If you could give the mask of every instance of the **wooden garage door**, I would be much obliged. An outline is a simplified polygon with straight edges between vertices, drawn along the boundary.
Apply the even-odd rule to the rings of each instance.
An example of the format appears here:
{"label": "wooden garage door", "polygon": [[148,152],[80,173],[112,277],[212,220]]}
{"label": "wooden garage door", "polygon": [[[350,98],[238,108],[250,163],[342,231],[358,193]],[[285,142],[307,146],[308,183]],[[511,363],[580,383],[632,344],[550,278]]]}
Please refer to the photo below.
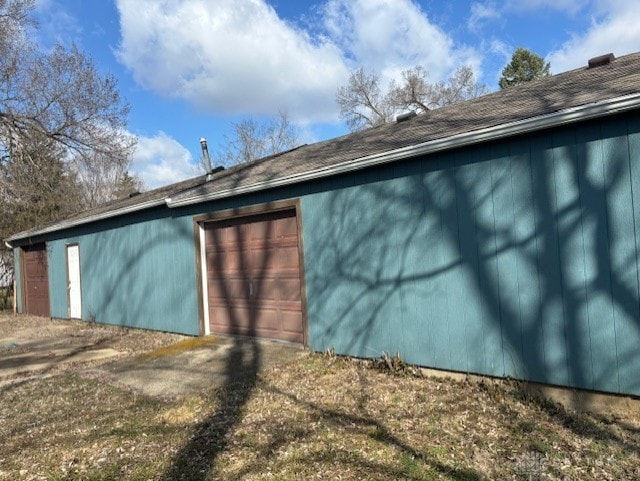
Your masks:
{"label": "wooden garage door", "polygon": [[294,212],[277,212],[268,214],[205,224],[205,239],[210,327],[211,332],[237,334],[303,343],[303,329],[297,221]]}
{"label": "wooden garage door", "polygon": [[24,312],[28,314],[50,317],[48,276],[47,263],[47,257],[45,243],[28,246],[23,248],[24,282]]}

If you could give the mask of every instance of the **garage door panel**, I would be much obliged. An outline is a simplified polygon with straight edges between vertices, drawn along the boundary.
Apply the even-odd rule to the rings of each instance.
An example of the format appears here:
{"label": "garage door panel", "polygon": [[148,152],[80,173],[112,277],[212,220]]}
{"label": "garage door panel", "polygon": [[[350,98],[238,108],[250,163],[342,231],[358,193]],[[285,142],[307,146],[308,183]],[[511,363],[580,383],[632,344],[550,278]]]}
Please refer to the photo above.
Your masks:
{"label": "garage door panel", "polygon": [[245,334],[303,343],[303,330],[300,269],[296,213],[290,211],[234,219],[205,225],[205,242],[209,297],[210,329],[214,332]]}
{"label": "garage door panel", "polygon": [[263,307],[257,310],[256,309],[256,314],[255,325],[260,329],[264,331],[270,331],[275,333],[279,330],[280,326],[280,318],[278,310],[276,306],[270,307]]}
{"label": "garage door panel", "polygon": [[251,310],[249,306],[235,306],[230,308],[226,306],[213,306],[211,309],[212,318],[211,327],[215,327],[216,332],[223,332],[227,333],[231,332],[244,333],[250,329],[252,323],[250,322],[251,316]]}
{"label": "garage door panel", "polygon": [[250,260],[250,268],[253,275],[258,276],[264,273],[271,272],[275,270],[290,269],[296,272],[299,272],[299,262],[298,249],[297,244],[294,246],[274,246],[264,249],[253,249],[247,256]]}
{"label": "garage door panel", "polygon": [[264,220],[266,221],[255,222],[251,223],[249,231],[250,234],[248,238],[252,244],[260,246],[261,245],[268,244],[271,240],[275,238],[275,221],[271,220]]}
{"label": "garage door panel", "polygon": [[281,311],[282,325],[283,330],[292,333],[296,333],[300,330],[298,327],[302,321],[302,317],[300,311],[288,311],[284,310]]}
{"label": "garage door panel", "polygon": [[276,228],[276,237],[279,239],[284,238],[297,239],[297,219],[294,217],[290,217],[288,218],[282,219],[277,223]]}
{"label": "garage door panel", "polygon": [[249,271],[249,266],[246,258],[243,258],[240,251],[229,249],[228,251],[220,255],[213,256],[209,265],[213,268],[210,271],[210,277],[215,278],[219,277],[220,273],[230,274],[231,273],[241,273]]}
{"label": "garage door panel", "polygon": [[283,276],[279,278],[256,279],[254,283],[258,292],[255,293],[264,301],[274,301],[278,302],[293,301],[299,301],[301,297],[301,283],[299,278],[292,276],[288,278]]}
{"label": "garage door panel", "polygon": [[299,278],[292,278],[288,279],[279,279],[280,295],[280,299],[283,301],[301,301],[301,282]]}
{"label": "garage door panel", "polygon": [[210,298],[220,302],[228,300],[236,301],[239,300],[243,300],[249,297],[249,289],[247,281],[243,279],[237,279],[229,278],[231,279],[226,279],[224,283],[218,282],[218,279],[209,279],[209,283],[212,283],[217,287],[210,290]]}

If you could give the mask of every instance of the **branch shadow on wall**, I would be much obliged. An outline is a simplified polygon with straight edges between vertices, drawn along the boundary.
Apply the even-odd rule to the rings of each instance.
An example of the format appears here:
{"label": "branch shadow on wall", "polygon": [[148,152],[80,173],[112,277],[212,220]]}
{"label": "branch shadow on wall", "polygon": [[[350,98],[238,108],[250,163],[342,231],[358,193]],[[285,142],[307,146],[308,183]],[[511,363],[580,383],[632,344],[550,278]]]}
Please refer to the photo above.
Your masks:
{"label": "branch shadow on wall", "polygon": [[[604,123],[593,122],[581,127],[542,132],[528,140],[516,139],[372,169],[356,179],[345,177],[335,184],[342,188],[320,192],[305,220],[307,256],[318,261],[307,268],[312,348],[369,358],[398,353],[408,362],[430,367],[617,393],[640,394],[640,379],[635,375],[640,367],[640,286],[638,262],[637,216],[637,170],[633,170],[626,133],[638,131],[626,118]],[[322,242],[313,241],[322,232]]]}

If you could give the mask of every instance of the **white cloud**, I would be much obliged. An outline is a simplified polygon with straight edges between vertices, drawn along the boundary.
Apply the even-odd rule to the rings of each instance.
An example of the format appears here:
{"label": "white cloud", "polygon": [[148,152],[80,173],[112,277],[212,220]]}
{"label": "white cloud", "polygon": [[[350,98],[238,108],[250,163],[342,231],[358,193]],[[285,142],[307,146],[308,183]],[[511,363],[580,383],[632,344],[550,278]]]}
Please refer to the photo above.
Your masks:
{"label": "white cloud", "polygon": [[559,49],[549,54],[547,58],[551,63],[552,72],[556,73],[587,65],[588,59],[593,57],[611,52],[618,56],[620,56],[637,51],[640,47],[640,30],[638,26],[638,1],[629,1],[609,0],[598,5],[602,14],[592,19],[592,23],[589,29],[584,33],[576,34]]}
{"label": "white cloud", "polygon": [[322,119],[333,118],[333,107],[326,105],[327,98],[333,98],[336,88],[345,80],[347,73],[339,49],[328,40],[315,41],[306,33],[281,20],[273,9],[261,0],[221,0],[214,2],[203,0],[164,1],[152,0],[118,0],[122,39],[119,54],[120,60],[131,69],[136,80],[144,86],[161,93],[186,99],[204,111],[229,114],[271,114],[283,108],[295,119],[313,118]]}
{"label": "white cloud", "polygon": [[429,71],[433,80],[443,79],[454,69],[463,64],[470,64],[477,69],[481,59],[473,49],[465,46],[456,46],[451,37],[429,19],[426,13],[417,4],[410,0],[329,0],[323,9],[325,28],[332,39],[340,45],[349,61],[351,69],[360,65],[382,73],[384,79],[398,78],[401,71],[417,64],[425,66]]}
{"label": "white cloud", "polygon": [[189,151],[173,138],[161,131],[152,137],[138,136],[138,144],[133,156],[132,171],[140,177],[146,189],[152,189],[180,181],[198,175],[197,168]]}
{"label": "white cloud", "polygon": [[38,21],[37,28],[32,33],[41,46],[46,49],[52,48],[57,43],[67,45],[73,42],[81,44],[80,39],[83,30],[77,18],[68,13],[64,7],[57,0],[37,0],[35,4],[35,13]]}
{"label": "white cloud", "polygon": [[518,11],[529,11],[536,10],[553,9],[565,12],[571,15],[575,14],[588,4],[590,0],[509,0],[506,6],[509,10]]}
{"label": "white cloud", "polygon": [[285,110],[293,121],[301,123],[337,121],[335,93],[338,86],[345,84],[350,70],[361,65],[381,73],[386,80],[399,74],[401,70],[417,64],[428,66],[434,81],[443,78],[459,65],[469,63],[478,70],[481,59],[472,48],[458,47],[448,35],[430,21],[418,5],[411,0],[329,0],[317,11],[321,17],[316,24],[322,26],[317,31],[305,30],[281,19],[273,8],[262,0],[117,0],[122,38],[118,54],[120,61],[130,69],[139,84],[161,94],[185,99],[205,113],[273,115],[279,110]]}
{"label": "white cloud", "polygon": [[472,3],[470,10],[470,16],[467,22],[467,27],[471,32],[476,32],[493,22],[499,21],[504,23],[509,15],[514,14],[525,15],[536,10],[546,12],[549,10],[555,10],[573,16],[589,5],[590,0],[507,0],[499,3],[493,0]]}
{"label": "white cloud", "polygon": [[493,3],[488,2],[486,3],[475,3],[471,5],[471,15],[467,23],[468,28],[472,31],[476,31],[487,22],[500,19],[502,15],[500,9],[496,7]]}

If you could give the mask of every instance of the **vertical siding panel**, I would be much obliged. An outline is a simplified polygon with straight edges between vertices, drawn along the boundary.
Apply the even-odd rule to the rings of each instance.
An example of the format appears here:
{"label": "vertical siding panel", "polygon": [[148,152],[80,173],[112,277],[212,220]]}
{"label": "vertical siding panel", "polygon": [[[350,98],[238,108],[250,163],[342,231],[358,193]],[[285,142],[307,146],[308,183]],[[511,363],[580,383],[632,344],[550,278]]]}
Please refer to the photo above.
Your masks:
{"label": "vertical siding panel", "polygon": [[483,310],[482,320],[485,361],[483,372],[490,375],[502,376],[504,372],[504,364],[502,344],[502,336],[500,324],[499,295],[499,288],[497,274],[494,209],[492,197],[492,186],[490,152],[488,146],[480,146],[473,154],[473,163],[474,189],[473,208],[477,247],[478,251],[478,265],[476,275],[478,298]]}
{"label": "vertical siding panel", "polygon": [[587,185],[585,175],[588,162],[585,142],[587,137],[574,132],[575,175],[579,193],[580,221],[579,241],[576,241],[575,249],[579,249],[574,254],[581,264],[581,273],[575,272],[575,277],[580,276],[580,282],[576,286],[575,293],[579,303],[577,310],[575,332],[570,330],[569,347],[577,350],[579,345],[581,352],[580,363],[582,376],[584,377],[584,388],[595,389],[594,368],[594,338],[591,332],[594,314],[591,310],[591,302],[590,297],[592,290],[590,284],[597,273],[593,253],[594,246],[590,224],[590,201],[591,191]]}
{"label": "vertical siding panel", "polygon": [[[391,314],[389,339],[397,346],[401,356],[409,362],[418,363],[423,352],[429,349],[431,339],[429,330],[424,328],[423,321],[424,312],[421,308],[424,302],[424,296],[420,286],[420,277],[429,267],[424,256],[423,246],[425,237],[422,225],[425,210],[424,208],[423,165],[419,162],[401,163],[394,171],[394,176],[400,176],[394,182],[398,189],[394,196],[394,223],[399,234],[395,240],[397,247],[395,254],[398,264],[399,294],[398,299],[400,303],[399,310],[391,304],[391,309],[398,312]],[[400,313],[401,324],[393,321]]]}
{"label": "vertical siding panel", "polygon": [[540,277],[538,257],[538,236],[536,216],[536,199],[533,192],[531,161],[531,144],[528,139],[512,142],[510,149],[511,163],[511,181],[513,204],[513,239],[515,250],[517,274],[519,321],[522,345],[522,372],[518,374],[535,381],[545,382],[543,331],[539,316],[541,302],[540,289]]}
{"label": "vertical siding panel", "polygon": [[588,330],[588,316],[583,308],[586,296],[586,289],[584,281],[585,264],[584,255],[581,196],[577,173],[577,154],[574,136],[572,132],[565,130],[553,134],[554,146],[554,170],[557,228],[560,259],[560,276],[563,305],[565,337],[564,344],[569,386],[588,388],[592,387],[591,357]]}
{"label": "vertical siding panel", "polygon": [[[638,303],[640,308],[640,116],[627,117],[627,137],[629,144],[629,178],[632,202],[631,206],[632,212],[636,246],[636,268],[638,287]],[[640,324],[640,319],[637,323]]]}
{"label": "vertical siding panel", "polygon": [[496,248],[496,258],[497,280],[499,296],[498,308],[500,316],[501,335],[505,370],[505,375],[515,377],[523,374],[524,369],[522,365],[522,337],[520,321],[519,304],[518,268],[513,235],[514,228],[513,207],[514,202],[511,179],[511,160],[508,154],[508,143],[495,144],[491,149],[491,158],[492,199],[494,208],[494,240]]}
{"label": "vertical siding panel", "polygon": [[460,241],[460,254],[462,265],[462,288],[465,295],[463,304],[463,316],[461,320],[464,324],[467,337],[467,345],[468,371],[478,373],[486,373],[490,364],[485,351],[485,333],[488,313],[486,311],[482,296],[481,288],[478,233],[478,227],[476,223],[477,183],[478,175],[482,175],[482,171],[475,162],[475,157],[466,151],[466,156],[460,155],[456,167],[456,188],[458,229]]}
{"label": "vertical siding panel", "polygon": [[[636,269],[638,288],[638,305],[640,310],[640,116],[634,116],[627,119],[629,151],[630,187],[632,194],[632,210],[636,249],[635,253],[636,263]],[[640,325],[640,318],[637,324]]]}
{"label": "vertical siding panel", "polygon": [[15,289],[14,295],[16,302],[17,311],[21,314],[23,310],[22,301],[22,286],[20,256],[20,247],[13,248],[14,271]]}
{"label": "vertical siding panel", "polygon": [[611,289],[613,304],[618,381],[623,392],[640,387],[637,377],[638,369],[637,353],[640,339],[639,330],[640,311],[638,305],[638,276],[636,260],[636,248],[633,212],[633,200],[631,188],[631,175],[629,167],[629,147],[627,137],[627,127],[624,119],[612,119],[603,123],[603,149],[605,165],[605,180],[607,187],[607,205],[611,262]]}
{"label": "vertical siding panel", "polygon": [[[627,127],[629,150],[630,189],[632,198],[632,203],[631,205],[635,237],[635,262],[637,285],[638,285],[637,302],[638,308],[640,311],[640,116],[636,115],[627,117]],[[628,340],[631,343],[635,343],[635,350],[633,355],[624,360],[626,368],[633,374],[629,375],[625,375],[621,383],[621,392],[640,394],[640,381],[637,374],[640,370],[640,357],[637,353],[637,347],[640,343],[638,331],[640,327],[640,316],[633,322],[636,329],[634,336]]]}
{"label": "vertical siding panel", "polygon": [[[389,303],[392,302],[389,281],[394,271],[393,241],[386,243],[381,242],[380,230],[384,225],[391,230],[387,233],[392,241],[395,237],[394,226],[389,224],[393,208],[391,201],[394,188],[390,183],[369,191],[359,196],[356,188],[347,188],[330,194],[330,205],[334,223],[328,228],[333,230],[326,233],[333,239],[331,244],[337,255],[330,270],[323,273],[330,291],[335,294],[334,312],[329,312],[331,322],[338,328],[337,345],[340,353],[352,351],[363,357],[379,357],[383,351],[389,351],[388,333],[389,329]],[[335,292],[333,282],[342,287],[341,291]]]}
{"label": "vertical siding panel", "polygon": [[392,252],[393,265],[392,269],[395,273],[395,280],[396,284],[390,291],[391,298],[383,310],[385,317],[383,322],[387,333],[388,345],[386,350],[392,354],[398,353],[402,357],[406,359],[413,359],[413,353],[408,352],[404,341],[406,332],[408,328],[408,304],[413,298],[412,292],[413,284],[411,277],[415,269],[421,267],[409,262],[415,241],[416,213],[421,210],[422,193],[416,189],[412,181],[419,173],[419,168],[410,169],[406,161],[393,165],[394,180],[390,183],[393,187],[392,192],[391,214],[394,220],[392,223],[393,227],[394,248]]}
{"label": "vertical siding panel", "polygon": [[49,241],[47,244],[47,258],[48,266],[49,288],[50,310],[51,317],[58,318],[68,318],[67,272],[66,257],[66,242],[56,241]]}
{"label": "vertical siding panel", "polygon": [[415,281],[411,282],[410,293],[407,297],[407,305],[405,311],[407,315],[406,330],[404,341],[405,353],[407,361],[425,365],[433,365],[433,354],[434,345],[437,341],[434,337],[431,327],[432,320],[429,315],[429,306],[431,302],[429,291],[425,286],[426,280],[421,278],[425,273],[430,271],[432,267],[429,259],[427,246],[429,239],[425,220],[428,214],[429,205],[425,174],[427,166],[422,162],[416,163],[416,171],[411,181],[414,194],[415,209],[413,213],[414,218],[411,222],[414,228],[412,243],[409,247],[409,254],[406,259],[408,276],[415,276]]}
{"label": "vertical siding panel", "polygon": [[448,328],[450,369],[467,372],[469,369],[467,327],[464,322],[465,313],[462,307],[467,297],[464,291],[464,272],[460,264],[460,241],[459,237],[456,192],[455,173],[457,153],[445,154],[439,162],[440,170],[440,197],[439,202],[444,261],[443,270],[446,288],[446,321]]}
{"label": "vertical siding panel", "polygon": [[566,351],[561,276],[559,269],[560,261],[558,249],[556,198],[553,151],[550,136],[541,134],[533,139],[532,156],[532,167],[534,183],[534,194],[537,200],[537,218],[539,227],[538,248],[539,270],[541,274],[541,299],[540,320],[543,333],[545,354],[544,358],[547,383],[558,384],[566,383],[568,379],[566,360]]}
{"label": "vertical siding panel", "polygon": [[[433,274],[425,285],[428,292],[429,300],[425,314],[427,329],[431,332],[432,340],[431,349],[428,356],[430,366],[450,366],[449,343],[449,332],[447,324],[446,295],[446,287],[442,274]],[[425,169],[424,175],[426,202],[426,239],[425,246],[427,265],[423,268],[432,272],[440,272],[444,262],[442,239],[442,228],[438,203],[439,193],[439,175],[436,158],[424,163]]]}
{"label": "vertical siding panel", "polygon": [[582,160],[580,184],[583,195],[583,224],[585,255],[585,268],[587,292],[587,303],[592,351],[593,385],[595,389],[618,392],[617,365],[614,322],[611,294],[611,282],[607,211],[605,191],[604,155],[599,125],[591,124],[578,131],[577,140],[580,160]]}

